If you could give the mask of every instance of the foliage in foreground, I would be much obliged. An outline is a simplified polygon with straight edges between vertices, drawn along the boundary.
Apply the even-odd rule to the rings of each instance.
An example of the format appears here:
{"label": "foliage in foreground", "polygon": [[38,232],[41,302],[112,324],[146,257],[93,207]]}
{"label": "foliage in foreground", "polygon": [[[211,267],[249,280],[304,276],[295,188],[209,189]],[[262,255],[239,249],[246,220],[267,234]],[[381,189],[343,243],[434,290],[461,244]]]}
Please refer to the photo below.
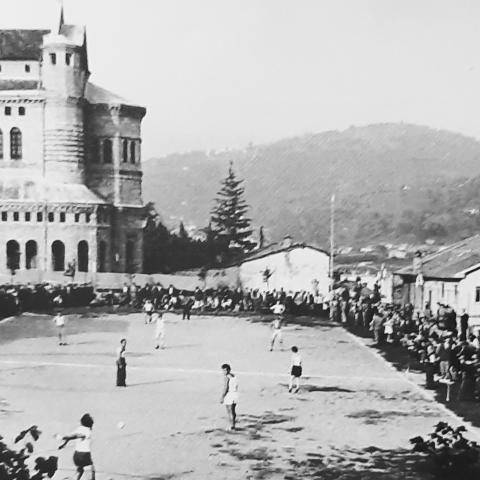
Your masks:
{"label": "foliage in foreground", "polygon": [[467,430],[462,426],[454,428],[444,422],[439,422],[435,427],[434,432],[430,434],[425,438],[418,436],[409,440],[413,447],[413,451],[426,454],[432,462],[434,473],[439,476],[446,478],[458,479],[475,478],[480,478],[480,467],[479,463],[480,455],[480,448],[476,443],[465,438],[462,433]]}
{"label": "foliage in foreground", "polygon": [[41,480],[53,477],[58,467],[58,457],[52,456],[48,458],[38,457],[34,460],[34,467],[29,466],[29,461],[34,449],[34,444],[39,438],[41,433],[36,425],[31,427],[21,432],[15,439],[15,445],[23,440],[23,447],[18,451],[7,446],[2,436],[0,436],[0,480]]}

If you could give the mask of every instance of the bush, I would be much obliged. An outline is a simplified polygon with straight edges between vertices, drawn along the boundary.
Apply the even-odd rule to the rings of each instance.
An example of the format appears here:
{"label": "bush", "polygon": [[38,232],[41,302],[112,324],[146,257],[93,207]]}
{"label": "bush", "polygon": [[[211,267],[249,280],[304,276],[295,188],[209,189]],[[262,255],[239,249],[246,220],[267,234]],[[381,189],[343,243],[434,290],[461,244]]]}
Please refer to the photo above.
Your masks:
{"label": "bush", "polygon": [[15,445],[24,439],[24,446],[18,451],[10,448],[4,443],[3,439],[0,435],[0,480],[42,480],[46,478],[52,478],[57,470],[58,464],[58,457],[50,456],[49,458],[39,457],[35,459],[33,470],[29,467],[28,462],[34,449],[33,442],[37,441],[41,433],[35,425],[19,433],[15,440]]}
{"label": "bush", "polygon": [[463,437],[463,433],[467,430],[462,426],[454,428],[444,422],[441,422],[436,425],[434,432],[428,435],[426,439],[420,436],[410,439],[410,443],[413,444],[413,451],[426,454],[432,462],[433,473],[441,477],[446,478],[466,480],[470,478],[480,478],[480,468],[479,464],[480,454],[480,449],[476,442],[470,441]]}

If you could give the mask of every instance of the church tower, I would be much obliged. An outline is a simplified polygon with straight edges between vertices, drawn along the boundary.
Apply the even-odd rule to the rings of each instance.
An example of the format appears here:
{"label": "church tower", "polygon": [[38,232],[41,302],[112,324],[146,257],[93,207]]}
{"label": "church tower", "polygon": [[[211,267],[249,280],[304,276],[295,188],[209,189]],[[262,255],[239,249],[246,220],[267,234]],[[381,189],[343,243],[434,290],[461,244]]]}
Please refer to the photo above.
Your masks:
{"label": "church tower", "polygon": [[85,178],[84,167],[85,148],[84,129],[84,113],[85,91],[89,75],[86,42],[86,32],[84,27],[64,24],[63,5],[60,12],[58,24],[54,27],[50,33],[44,36],[40,72],[41,84],[46,96],[44,117],[45,139],[45,175],[54,182],[65,183],[83,183]]}

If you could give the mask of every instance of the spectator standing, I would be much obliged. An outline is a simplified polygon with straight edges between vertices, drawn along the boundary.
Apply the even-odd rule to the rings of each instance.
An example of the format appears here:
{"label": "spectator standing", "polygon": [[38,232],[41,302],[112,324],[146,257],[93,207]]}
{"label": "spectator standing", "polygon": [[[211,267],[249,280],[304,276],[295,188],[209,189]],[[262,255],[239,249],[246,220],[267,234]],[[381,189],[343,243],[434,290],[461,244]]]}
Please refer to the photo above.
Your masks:
{"label": "spectator standing", "polygon": [[467,314],[465,309],[462,309],[462,314],[460,318],[460,329],[461,333],[460,338],[463,341],[465,341],[467,337],[467,333],[469,328],[469,315]]}
{"label": "spectator standing", "polygon": [[380,344],[382,339],[384,320],[384,319],[380,314],[376,306],[373,310],[373,316],[371,324],[371,330],[373,331],[375,343]]}
{"label": "spectator standing", "polygon": [[120,387],[126,387],[126,346],[127,342],[126,339],[121,339],[120,343],[120,347],[118,347],[117,352],[116,367],[117,365],[117,374],[116,385]]}

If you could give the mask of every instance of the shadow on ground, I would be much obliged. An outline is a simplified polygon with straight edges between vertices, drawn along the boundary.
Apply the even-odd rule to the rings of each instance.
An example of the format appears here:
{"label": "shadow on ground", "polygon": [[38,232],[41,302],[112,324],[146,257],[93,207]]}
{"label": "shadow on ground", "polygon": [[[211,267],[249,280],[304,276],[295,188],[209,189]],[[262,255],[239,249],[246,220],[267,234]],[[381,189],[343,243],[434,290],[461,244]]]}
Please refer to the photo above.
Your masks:
{"label": "shadow on ground", "polygon": [[[28,338],[56,337],[57,331],[53,323],[51,315],[36,315],[30,314],[28,315],[21,315],[7,322],[0,322],[0,344],[8,343],[16,340]],[[106,317],[93,318],[85,315],[74,315],[68,317],[65,328],[67,337],[72,335],[90,332],[116,332],[118,333],[126,331],[128,327],[127,321],[118,319],[113,319]]]}
{"label": "shadow on ground", "polygon": [[[446,402],[446,385],[442,384],[438,384],[434,392],[435,399],[446,406],[458,415],[465,420],[471,422],[475,427],[480,427],[480,403],[477,401],[462,401],[458,400],[458,393],[460,386],[459,382],[451,386],[450,402]],[[419,362],[413,359],[405,348],[400,345],[384,342],[378,345],[373,345],[369,347],[377,351],[383,358],[394,366],[398,371],[406,371],[407,369],[412,372],[422,373],[422,367]],[[363,328],[345,326],[346,329],[358,337],[372,339],[372,333]]]}
{"label": "shadow on ground", "polygon": [[[318,448],[312,449],[305,445],[298,449],[296,433],[302,431],[301,427],[293,426],[294,417],[268,411],[261,415],[252,415],[242,416],[241,428],[233,433],[218,429],[206,432],[213,435],[211,446],[217,451],[216,456],[221,455],[220,464],[227,468],[241,461],[242,466],[247,469],[245,480],[260,480],[273,479],[292,480],[316,478],[326,480],[432,480],[436,477],[431,474],[431,467],[426,458],[420,454],[404,449],[387,450],[371,446],[363,449],[335,448],[319,444]],[[277,441],[279,429],[289,433],[289,444]],[[374,417],[378,418],[379,412],[372,412]],[[227,470],[224,478],[228,478]]]}

